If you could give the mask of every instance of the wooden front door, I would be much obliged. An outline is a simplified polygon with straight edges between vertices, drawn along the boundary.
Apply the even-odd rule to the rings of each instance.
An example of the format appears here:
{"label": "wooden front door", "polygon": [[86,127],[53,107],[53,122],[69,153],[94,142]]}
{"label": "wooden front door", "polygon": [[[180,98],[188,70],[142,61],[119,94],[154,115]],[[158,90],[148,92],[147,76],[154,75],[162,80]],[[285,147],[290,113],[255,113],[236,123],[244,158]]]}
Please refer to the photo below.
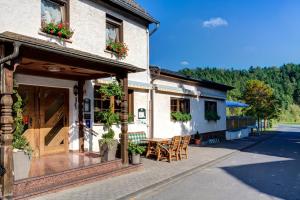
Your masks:
{"label": "wooden front door", "polygon": [[69,114],[68,110],[69,96],[69,91],[66,89],[43,87],[31,86],[20,85],[18,90],[22,98],[24,103],[23,119],[26,129],[24,135],[28,140],[30,144],[34,151],[34,157],[41,156],[55,153],[68,152],[68,134],[69,130],[68,126],[69,122],[68,123]]}

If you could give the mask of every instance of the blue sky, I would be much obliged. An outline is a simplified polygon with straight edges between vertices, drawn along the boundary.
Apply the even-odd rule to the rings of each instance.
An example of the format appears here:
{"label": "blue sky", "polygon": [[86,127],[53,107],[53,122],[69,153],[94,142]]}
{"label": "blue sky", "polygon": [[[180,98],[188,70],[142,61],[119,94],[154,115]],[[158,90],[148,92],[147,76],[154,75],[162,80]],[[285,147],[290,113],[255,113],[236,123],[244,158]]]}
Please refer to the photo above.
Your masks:
{"label": "blue sky", "polygon": [[151,36],[150,43],[150,62],[165,68],[176,70],[186,67],[208,67],[229,68],[247,68],[251,66],[279,66],[285,63],[300,63],[300,0],[135,0],[142,6],[153,16],[161,22],[159,30]]}

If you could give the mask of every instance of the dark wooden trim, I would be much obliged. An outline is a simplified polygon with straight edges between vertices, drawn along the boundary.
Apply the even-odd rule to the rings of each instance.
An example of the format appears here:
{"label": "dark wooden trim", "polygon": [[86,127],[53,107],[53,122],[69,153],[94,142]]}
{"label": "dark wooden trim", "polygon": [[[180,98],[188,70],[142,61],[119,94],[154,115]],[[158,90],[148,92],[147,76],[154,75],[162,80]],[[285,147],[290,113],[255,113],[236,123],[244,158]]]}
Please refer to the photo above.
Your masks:
{"label": "dark wooden trim", "polygon": [[[5,199],[12,199],[13,193],[13,184],[14,180],[13,173],[13,149],[12,145],[13,135],[13,124],[12,109],[13,101],[12,97],[13,89],[13,66],[9,66],[4,63],[1,67],[2,69],[1,76],[1,84],[4,84],[1,91],[0,100],[0,144],[1,142],[0,149],[0,164],[5,168],[6,172],[1,178],[1,182],[2,198]],[[7,53],[4,45],[0,45],[0,57],[4,57]]]}
{"label": "dark wooden trim", "polygon": [[[107,14],[106,15],[106,25],[107,23],[119,28],[119,42],[124,42],[123,40],[124,36],[123,33],[124,35],[123,26],[123,21],[111,15]],[[105,39],[106,41],[106,38]]]}
{"label": "dark wooden trim", "polygon": [[83,118],[83,97],[84,81],[80,80],[79,82],[78,80],[78,111],[79,129],[79,152],[82,153],[84,152],[84,135]]}
{"label": "dark wooden trim", "polygon": [[121,121],[121,156],[123,164],[123,165],[127,166],[129,164],[128,155],[128,75],[126,74],[120,74],[122,75],[118,75],[117,78],[121,84],[121,85],[123,89],[124,95],[122,99],[121,106],[121,113],[120,117]]}
{"label": "dark wooden trim", "polygon": [[119,73],[127,73],[125,69],[124,70],[119,68],[113,67],[112,65],[95,63],[91,61],[82,60],[82,58],[76,57],[66,56],[62,54],[59,54],[54,52],[49,55],[49,52],[38,49],[26,49],[26,51],[22,51],[22,56],[28,58],[29,58],[40,61],[47,61],[51,63],[58,63],[60,64],[72,66],[80,68],[84,68],[103,72],[104,72],[111,75],[109,76],[113,76]]}
{"label": "dark wooden trim", "polygon": [[55,3],[59,4],[64,7],[63,11],[64,13],[63,17],[65,18],[62,19],[64,24],[68,27],[70,27],[70,4],[69,0],[49,0]]}

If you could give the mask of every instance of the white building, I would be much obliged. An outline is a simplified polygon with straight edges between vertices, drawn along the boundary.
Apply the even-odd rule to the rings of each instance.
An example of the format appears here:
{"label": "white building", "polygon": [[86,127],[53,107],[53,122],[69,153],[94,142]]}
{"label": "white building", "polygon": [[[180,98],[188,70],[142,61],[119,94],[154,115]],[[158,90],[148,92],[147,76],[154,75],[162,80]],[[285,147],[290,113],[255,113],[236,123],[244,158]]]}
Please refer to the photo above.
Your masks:
{"label": "white building", "polygon": [[[88,53],[135,66],[144,71],[136,73],[130,73],[128,77],[129,81],[129,103],[131,104],[129,112],[134,115],[134,122],[129,124],[128,132],[144,131],[150,137],[170,137],[183,134],[194,134],[198,131],[202,133],[225,131],[226,127],[226,116],[225,107],[226,91],[231,88],[213,82],[194,80],[165,70],[161,70],[161,76],[151,82],[151,76],[149,66],[149,24],[158,22],[132,1],[119,0],[101,1],[77,0],[72,1],[60,0],[26,0],[22,1],[13,0],[1,2],[0,13],[0,32],[10,32],[39,39]],[[27,71],[17,69],[15,79],[19,85],[42,86],[54,88],[64,88],[68,90],[69,130],[68,138],[69,142],[68,150],[79,150],[79,138],[77,122],[78,118],[78,109],[73,89],[77,84],[77,80],[66,80],[56,72],[51,72],[50,66],[56,66],[48,63],[42,63],[47,70],[43,76],[31,69]],[[84,86],[84,99],[91,99],[91,111],[85,113],[86,121],[93,130],[97,132],[98,136],[90,135],[86,137],[84,147],[91,151],[98,151],[98,140],[103,132],[103,125],[95,119],[94,110],[100,111],[113,103],[103,102],[95,96],[97,87],[108,81],[100,79],[97,80],[86,80]],[[60,39],[41,31],[42,20],[49,20],[48,18],[68,23],[74,34],[71,39]],[[117,39],[127,44],[129,50],[128,55],[124,60],[119,60],[106,49],[106,41],[109,35],[105,34],[110,30],[117,32]],[[189,109],[185,111],[191,113],[193,119],[188,122],[176,122],[171,119],[171,102],[177,100],[188,99]],[[207,121],[204,116],[205,101],[216,102],[217,110],[220,120],[214,121]],[[153,123],[150,111],[151,93],[152,87],[154,92],[153,99]],[[142,119],[138,117],[138,111],[145,111],[146,117]],[[117,124],[114,128],[116,133],[121,132]],[[63,66],[57,65],[59,71],[64,71]],[[29,61],[23,65],[31,65]],[[115,108],[116,113],[120,108]],[[47,76],[51,75],[56,78]]]}
{"label": "white building", "polygon": [[[10,99],[1,101],[8,107],[12,107],[9,103],[12,95],[12,77],[14,76],[24,103],[23,121],[26,127],[25,135],[34,151],[33,157],[40,157],[50,154],[73,151],[99,151],[98,141],[104,132],[103,125],[96,117],[98,112],[107,110],[113,107],[113,112],[119,112],[122,108],[114,98],[103,100],[97,91],[100,86],[107,83],[116,77],[121,80],[124,91],[128,92],[128,113],[134,116],[133,122],[128,125],[128,132],[145,132],[148,137],[157,137],[170,138],[175,135],[194,134],[198,131],[202,134],[207,133],[223,133],[226,128],[226,118],[225,105],[226,93],[231,87],[209,81],[193,79],[170,71],[149,66],[149,36],[158,29],[160,23],[132,0],[11,0],[0,2],[0,64],[2,69],[1,84],[1,97]],[[2,159],[1,164],[7,168],[12,170],[11,145],[11,130],[12,120],[6,120],[7,126],[2,126],[2,134],[8,134],[4,137],[8,145],[2,146],[1,156],[8,159]],[[123,60],[112,50],[111,41],[115,44],[126,44],[129,50],[127,56]],[[3,195],[11,195],[12,171],[9,171],[3,179],[5,183]],[[188,122],[175,122],[171,116],[172,112],[180,112],[192,117]],[[127,133],[127,125],[123,122],[121,131],[121,125],[113,125],[116,133]],[[208,121],[205,117],[207,112],[213,113],[218,119]],[[11,116],[11,109],[2,109],[1,117]],[[82,122],[89,128],[84,130],[81,126]],[[154,23],[153,29],[148,28]],[[129,91],[127,91],[127,79]],[[94,131],[92,135],[90,129]]]}

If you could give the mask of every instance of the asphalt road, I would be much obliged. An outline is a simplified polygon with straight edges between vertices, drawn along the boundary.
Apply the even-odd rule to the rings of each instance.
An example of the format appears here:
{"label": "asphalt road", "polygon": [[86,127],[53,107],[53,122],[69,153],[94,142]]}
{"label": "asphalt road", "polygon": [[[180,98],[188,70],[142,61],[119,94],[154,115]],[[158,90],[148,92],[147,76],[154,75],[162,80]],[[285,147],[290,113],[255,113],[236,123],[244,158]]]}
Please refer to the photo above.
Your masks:
{"label": "asphalt road", "polygon": [[215,200],[272,200],[277,199],[300,200],[300,126],[290,125],[282,125],[278,127],[278,134],[270,139],[263,142],[249,149],[235,154],[231,157],[218,163],[211,167],[197,171],[192,174],[174,182],[168,184],[150,192],[139,195],[135,199],[148,200]]}

